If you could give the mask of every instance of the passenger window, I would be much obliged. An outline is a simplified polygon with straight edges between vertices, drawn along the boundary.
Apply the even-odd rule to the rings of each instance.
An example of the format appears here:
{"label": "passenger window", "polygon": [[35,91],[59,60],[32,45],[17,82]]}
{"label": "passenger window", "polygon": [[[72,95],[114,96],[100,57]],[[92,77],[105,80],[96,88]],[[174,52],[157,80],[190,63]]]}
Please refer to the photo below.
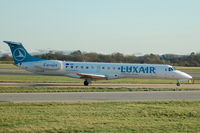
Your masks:
{"label": "passenger window", "polygon": [[107,67],[108,70],[110,70],[110,67]]}
{"label": "passenger window", "polygon": [[90,67],[86,66],[86,70],[87,69]]}
{"label": "passenger window", "polygon": [[73,66],[70,67],[73,68]]}
{"label": "passenger window", "polygon": [[120,70],[120,67],[118,67],[118,70]]}
{"label": "passenger window", "polygon": [[105,69],[105,67],[102,67],[102,69]]}
{"label": "passenger window", "polygon": [[76,66],[76,70],[78,67],[79,66]]}
{"label": "passenger window", "polygon": [[85,67],[81,66],[81,70],[82,69]]}

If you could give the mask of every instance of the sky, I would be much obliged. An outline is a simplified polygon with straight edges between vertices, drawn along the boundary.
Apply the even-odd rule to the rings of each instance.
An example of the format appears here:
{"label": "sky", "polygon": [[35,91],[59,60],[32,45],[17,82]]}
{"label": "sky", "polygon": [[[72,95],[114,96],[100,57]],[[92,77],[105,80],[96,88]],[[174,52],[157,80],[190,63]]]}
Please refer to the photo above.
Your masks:
{"label": "sky", "polygon": [[79,50],[89,52],[94,52],[108,54],[119,52],[125,54],[148,54],[152,53],[157,54],[189,54],[192,52],[200,52],[200,0],[0,0],[0,40],[2,45],[0,45],[0,51],[9,50],[7,46],[3,44],[2,40],[8,40],[22,42],[29,52],[40,49],[45,50],[51,49],[54,50],[66,50],[70,51]]}

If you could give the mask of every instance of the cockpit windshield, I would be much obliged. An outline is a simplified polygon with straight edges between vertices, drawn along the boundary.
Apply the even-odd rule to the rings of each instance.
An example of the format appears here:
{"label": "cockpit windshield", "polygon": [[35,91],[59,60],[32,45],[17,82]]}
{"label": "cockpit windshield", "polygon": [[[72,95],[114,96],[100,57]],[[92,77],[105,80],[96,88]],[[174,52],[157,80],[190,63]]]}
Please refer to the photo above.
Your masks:
{"label": "cockpit windshield", "polygon": [[173,71],[175,69],[173,67],[169,67],[168,70],[169,71]]}

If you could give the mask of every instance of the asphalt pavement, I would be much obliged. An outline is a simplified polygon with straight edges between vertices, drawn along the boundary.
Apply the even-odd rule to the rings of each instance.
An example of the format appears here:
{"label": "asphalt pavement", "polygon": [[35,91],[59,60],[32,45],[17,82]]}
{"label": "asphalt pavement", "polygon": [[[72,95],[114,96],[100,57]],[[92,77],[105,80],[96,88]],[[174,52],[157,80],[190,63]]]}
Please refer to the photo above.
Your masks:
{"label": "asphalt pavement", "polygon": [[200,91],[148,91],[146,92],[72,92],[52,93],[0,93],[0,102],[103,102],[122,101],[156,101],[177,100],[200,100]]}

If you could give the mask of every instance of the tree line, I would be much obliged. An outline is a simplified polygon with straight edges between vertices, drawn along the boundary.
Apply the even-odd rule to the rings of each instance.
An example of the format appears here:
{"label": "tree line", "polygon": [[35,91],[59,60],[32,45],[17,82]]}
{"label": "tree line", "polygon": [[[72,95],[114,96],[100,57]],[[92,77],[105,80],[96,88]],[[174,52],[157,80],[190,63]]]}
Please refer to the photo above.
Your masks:
{"label": "tree line", "polygon": [[[169,54],[161,55],[149,54],[142,56],[129,55],[125,55],[121,53],[105,54],[94,53],[94,52],[89,53],[85,52],[81,52],[80,50],[76,50],[78,51],[74,51],[67,55],[62,52],[57,52],[49,51],[48,53],[39,55],[36,55],[36,57],[47,59],[59,60],[66,61],[71,61],[90,62],[104,62],[123,63],[138,63],[157,64],[167,64],[177,66],[200,66],[200,53],[194,53],[194,52],[189,55],[177,55]],[[1,57],[0,58],[1,61],[12,61],[12,57],[6,54]]]}

